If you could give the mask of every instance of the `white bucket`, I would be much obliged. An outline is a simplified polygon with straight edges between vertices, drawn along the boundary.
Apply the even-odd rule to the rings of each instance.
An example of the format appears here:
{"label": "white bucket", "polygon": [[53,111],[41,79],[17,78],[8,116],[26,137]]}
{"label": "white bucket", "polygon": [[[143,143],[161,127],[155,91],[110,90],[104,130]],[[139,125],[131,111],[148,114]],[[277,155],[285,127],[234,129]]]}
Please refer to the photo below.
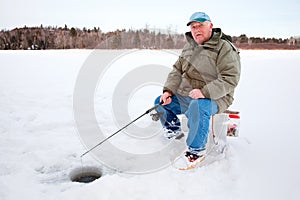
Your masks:
{"label": "white bucket", "polygon": [[[207,144],[206,145],[207,153],[211,152],[212,153],[214,152],[219,153],[223,153],[227,145],[227,136],[238,136],[238,132],[240,123],[240,118],[238,114],[220,113],[221,114],[216,114],[211,117]],[[184,115],[182,115],[181,123],[182,129],[183,132],[187,133],[189,129],[188,130],[187,121],[187,117]],[[231,135],[228,134],[230,133]]]}

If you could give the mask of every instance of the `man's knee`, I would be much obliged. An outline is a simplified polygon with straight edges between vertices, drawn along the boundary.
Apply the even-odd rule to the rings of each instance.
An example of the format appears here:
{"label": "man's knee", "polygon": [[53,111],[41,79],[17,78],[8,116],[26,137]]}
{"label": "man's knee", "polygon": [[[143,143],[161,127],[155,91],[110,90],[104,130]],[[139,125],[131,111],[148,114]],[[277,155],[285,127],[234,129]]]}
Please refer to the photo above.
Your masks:
{"label": "man's knee", "polygon": [[213,111],[212,105],[212,101],[210,99],[206,99],[207,98],[203,99],[200,99],[192,100],[190,104],[190,109],[195,110],[196,110],[200,113],[210,115],[212,114],[212,109]]}

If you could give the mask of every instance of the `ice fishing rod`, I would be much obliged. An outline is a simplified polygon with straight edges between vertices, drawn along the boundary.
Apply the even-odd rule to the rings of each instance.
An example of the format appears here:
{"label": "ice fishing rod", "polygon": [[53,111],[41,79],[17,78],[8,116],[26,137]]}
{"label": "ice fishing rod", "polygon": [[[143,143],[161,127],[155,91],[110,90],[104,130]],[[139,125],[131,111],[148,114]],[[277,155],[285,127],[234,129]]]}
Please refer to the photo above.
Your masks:
{"label": "ice fishing rod", "polygon": [[106,138],[90,149],[81,155],[80,157],[82,157],[93,150],[94,149],[117,134],[118,133],[123,130],[136,121],[141,118],[145,115],[150,113],[152,111],[164,103],[163,102],[162,100],[159,104],[157,104],[151,108],[146,111],[146,112],[135,119],[117,131]]}

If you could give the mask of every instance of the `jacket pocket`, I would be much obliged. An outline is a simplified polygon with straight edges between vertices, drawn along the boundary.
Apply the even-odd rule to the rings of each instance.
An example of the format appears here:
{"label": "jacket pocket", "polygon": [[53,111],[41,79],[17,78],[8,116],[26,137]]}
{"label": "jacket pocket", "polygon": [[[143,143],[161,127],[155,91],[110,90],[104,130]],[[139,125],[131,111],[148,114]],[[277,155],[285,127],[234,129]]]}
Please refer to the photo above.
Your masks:
{"label": "jacket pocket", "polygon": [[191,67],[190,68],[187,72],[183,74],[184,79],[186,79],[186,80],[189,84],[192,89],[198,88],[199,89],[200,89],[206,85],[206,82],[203,80],[201,75],[200,74],[195,68]]}

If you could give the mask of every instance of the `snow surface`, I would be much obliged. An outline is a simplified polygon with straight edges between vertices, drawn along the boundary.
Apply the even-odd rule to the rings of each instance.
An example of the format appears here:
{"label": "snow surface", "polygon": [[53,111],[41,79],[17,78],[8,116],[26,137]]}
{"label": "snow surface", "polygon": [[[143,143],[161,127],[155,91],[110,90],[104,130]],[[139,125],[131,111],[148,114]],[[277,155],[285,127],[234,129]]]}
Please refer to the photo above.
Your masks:
{"label": "snow surface", "polygon": [[[231,108],[241,111],[241,129],[239,138],[232,138],[228,140],[229,148],[224,159],[194,171],[184,172],[176,170],[170,166],[157,172],[140,175],[118,173],[105,169],[103,177],[89,184],[70,182],[69,175],[71,171],[82,166],[99,166],[98,162],[88,156],[81,160],[80,156],[85,150],[77,133],[73,117],[73,92],[77,75],[85,60],[91,52],[87,50],[78,50],[50,51],[0,51],[0,200],[6,200],[35,199],[39,200],[56,199],[72,200],[79,199],[206,199],[214,200],[225,199],[299,199],[300,169],[299,143],[300,133],[298,128],[300,107],[299,81],[300,63],[300,51],[270,51],[250,50],[241,52],[242,64],[242,73],[241,80],[235,95],[235,101]],[[148,96],[139,90],[130,100],[137,106],[129,105],[129,112],[131,117],[137,116],[148,108],[162,89],[157,85]],[[175,62],[175,58],[171,56],[161,56],[161,62],[171,65]],[[96,104],[95,108],[105,113],[105,117],[109,118],[110,108]],[[116,127],[107,122],[105,130],[115,131]],[[158,53],[155,51],[147,51],[154,54]],[[128,151],[136,150],[129,147]],[[122,147],[126,148],[125,142]]]}

